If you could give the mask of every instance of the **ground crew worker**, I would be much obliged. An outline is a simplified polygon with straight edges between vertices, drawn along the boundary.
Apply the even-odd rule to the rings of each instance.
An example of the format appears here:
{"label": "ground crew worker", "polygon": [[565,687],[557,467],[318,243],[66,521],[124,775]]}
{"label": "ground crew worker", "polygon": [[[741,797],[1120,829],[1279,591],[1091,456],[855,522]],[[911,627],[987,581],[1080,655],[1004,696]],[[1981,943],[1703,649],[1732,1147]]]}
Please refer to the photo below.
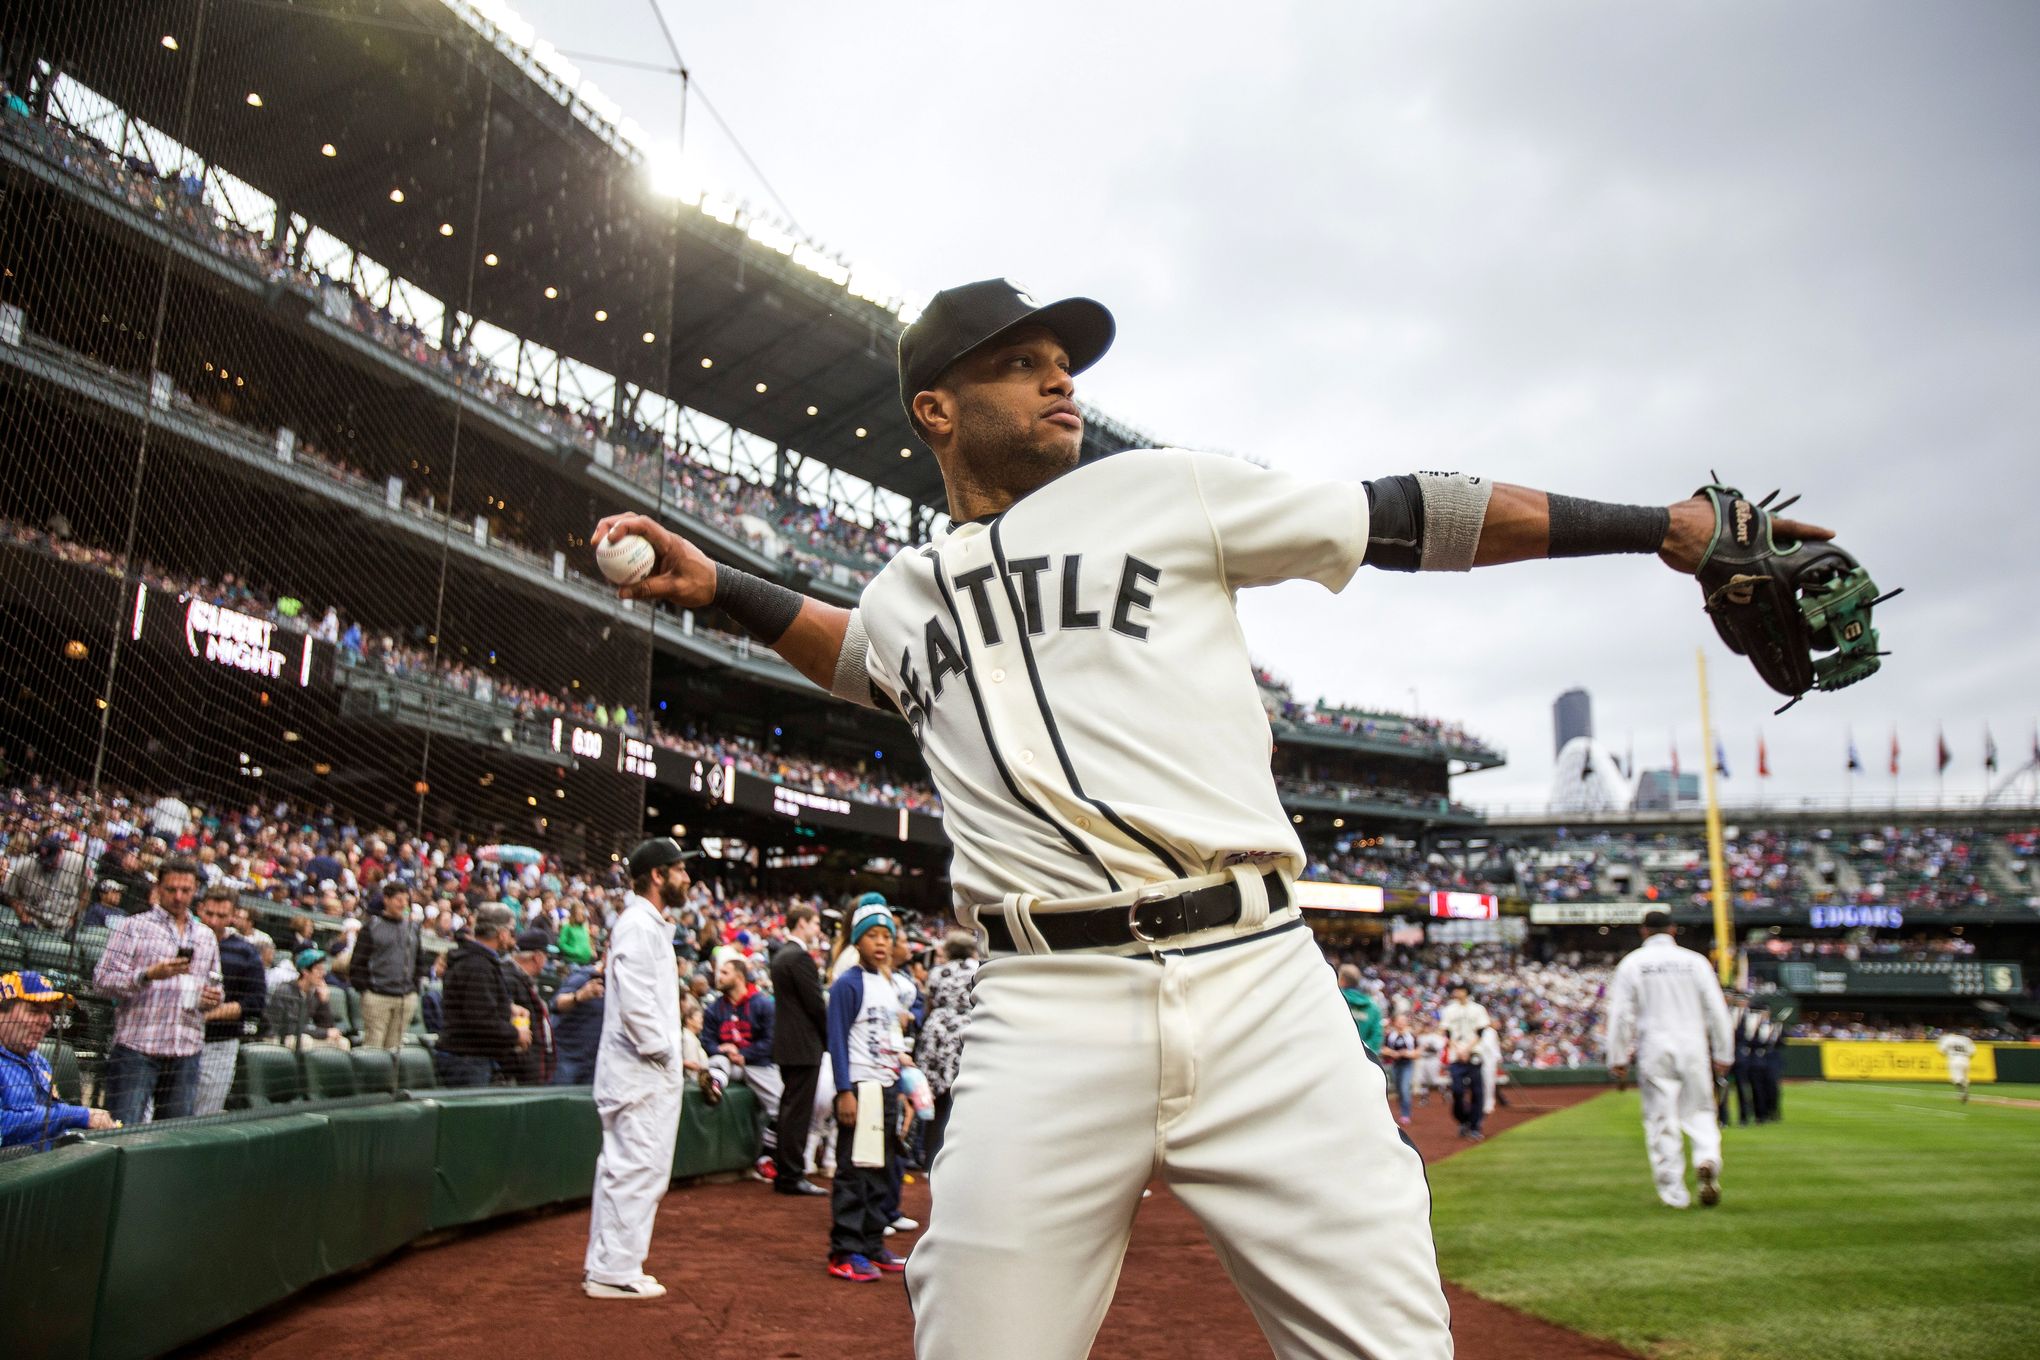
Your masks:
{"label": "ground crew worker", "polygon": [[667,1292],[644,1268],[657,1207],[671,1181],[684,1081],[678,984],[675,973],[672,929],[663,915],[668,906],[684,903],[690,880],[683,863],[694,855],[668,836],[643,841],[628,857],[632,887],[611,931],[600,1042],[592,1092],[602,1127],[602,1148],[596,1170],[583,1288],[588,1297],[606,1299],[655,1298]]}
{"label": "ground crew worker", "polygon": [[1690,1140],[1701,1204],[1711,1207],[1720,1200],[1721,1139],[1714,1098],[1714,1076],[1732,1067],[1733,1049],[1728,1010],[1712,965],[1703,955],[1677,946],[1669,914],[1653,909],[1642,918],[1643,945],[1619,962],[1611,991],[1608,1027],[1609,1070],[1620,1081],[1634,1060],[1648,1151],[1659,1199],[1670,1208],[1686,1208],[1690,1202],[1685,1182],[1685,1140]]}

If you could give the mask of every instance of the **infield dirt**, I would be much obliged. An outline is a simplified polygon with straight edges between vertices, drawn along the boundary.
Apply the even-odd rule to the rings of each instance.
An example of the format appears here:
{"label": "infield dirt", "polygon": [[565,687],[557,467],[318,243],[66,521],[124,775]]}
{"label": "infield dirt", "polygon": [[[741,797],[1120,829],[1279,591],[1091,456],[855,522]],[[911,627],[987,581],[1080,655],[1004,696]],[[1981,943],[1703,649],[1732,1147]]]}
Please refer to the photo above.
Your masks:
{"label": "infield dirt", "polygon": [[[366,1272],[317,1286],[181,1354],[231,1360],[429,1355],[444,1360],[498,1360],[507,1356],[625,1357],[666,1354],[700,1360],[892,1360],[911,1356],[911,1320],[898,1276],[865,1285],[844,1284],[823,1274],[828,1202],[772,1195],[762,1184],[736,1183],[678,1188],[663,1201],[648,1267],[672,1292],[648,1303],[588,1301],[577,1289],[588,1219],[584,1208],[513,1220],[433,1246],[401,1252]],[[1192,1216],[1159,1183],[1141,1208],[1116,1297],[1092,1353],[1101,1360],[1238,1360],[1270,1352]],[[1611,1360],[1634,1354],[1447,1286],[1458,1360]],[[1518,1106],[1497,1110],[1488,1127],[1495,1133],[1597,1094],[1601,1088],[1536,1088],[1517,1093]],[[1462,1149],[1441,1096],[1419,1110],[1409,1133],[1429,1163]],[[906,1213],[926,1219],[925,1182],[908,1187]],[[912,1234],[894,1239],[896,1251],[910,1247]]]}

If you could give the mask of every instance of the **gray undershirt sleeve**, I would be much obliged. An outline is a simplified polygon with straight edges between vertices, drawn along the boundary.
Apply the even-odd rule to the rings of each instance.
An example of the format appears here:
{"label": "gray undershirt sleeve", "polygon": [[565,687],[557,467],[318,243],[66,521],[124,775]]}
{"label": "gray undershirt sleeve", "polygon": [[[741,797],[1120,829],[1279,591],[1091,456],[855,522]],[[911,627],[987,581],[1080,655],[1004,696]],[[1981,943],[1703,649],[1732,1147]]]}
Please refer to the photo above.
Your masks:
{"label": "gray undershirt sleeve", "polygon": [[867,707],[875,707],[874,686],[868,675],[866,664],[869,644],[859,609],[853,608],[850,612],[830,691],[833,696]]}

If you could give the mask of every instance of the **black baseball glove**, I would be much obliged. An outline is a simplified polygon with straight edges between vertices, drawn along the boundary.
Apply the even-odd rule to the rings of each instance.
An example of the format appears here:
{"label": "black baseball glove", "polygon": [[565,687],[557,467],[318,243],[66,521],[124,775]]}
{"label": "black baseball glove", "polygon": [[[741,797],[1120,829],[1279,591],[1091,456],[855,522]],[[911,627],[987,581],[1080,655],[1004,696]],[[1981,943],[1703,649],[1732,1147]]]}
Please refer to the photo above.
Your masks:
{"label": "black baseball glove", "polygon": [[1777,711],[1782,713],[1812,690],[1832,691],[1858,682],[1879,670],[1878,634],[1871,624],[1873,606],[1899,593],[1880,594],[1870,576],[1851,554],[1834,543],[1774,538],[1774,517],[1799,498],[1795,496],[1773,506],[1776,490],[1758,502],[1719,482],[1699,488],[1715,512],[1715,530],[1696,572],[1708,612],[1724,641],[1737,653],[1748,656],[1767,685],[1792,698]]}

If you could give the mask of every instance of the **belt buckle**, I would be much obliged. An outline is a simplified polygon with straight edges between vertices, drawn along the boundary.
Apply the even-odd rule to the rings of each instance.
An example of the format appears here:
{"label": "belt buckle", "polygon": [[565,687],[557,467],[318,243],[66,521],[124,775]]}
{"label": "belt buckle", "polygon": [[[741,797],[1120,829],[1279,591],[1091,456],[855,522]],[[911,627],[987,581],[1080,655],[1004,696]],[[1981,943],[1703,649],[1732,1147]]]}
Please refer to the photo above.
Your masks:
{"label": "belt buckle", "polygon": [[1139,919],[1139,912],[1143,906],[1167,900],[1177,895],[1165,885],[1151,883],[1136,890],[1135,897],[1128,910],[1128,922],[1130,931],[1135,941],[1150,945],[1160,942],[1158,937],[1147,934],[1143,929]]}

